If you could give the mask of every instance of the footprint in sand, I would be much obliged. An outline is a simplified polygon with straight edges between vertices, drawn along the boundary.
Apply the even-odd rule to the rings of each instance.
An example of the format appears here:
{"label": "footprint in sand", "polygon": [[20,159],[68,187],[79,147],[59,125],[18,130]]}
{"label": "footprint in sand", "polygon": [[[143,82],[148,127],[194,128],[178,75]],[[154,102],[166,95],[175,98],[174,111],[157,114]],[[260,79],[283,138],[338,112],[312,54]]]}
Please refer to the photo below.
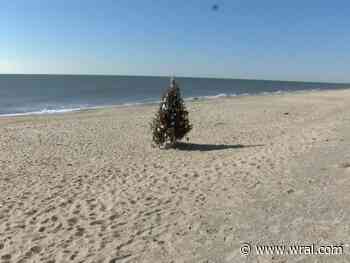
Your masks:
{"label": "footprint in sand", "polygon": [[70,260],[74,260],[78,254],[80,252],[75,251],[77,252],[75,252],[70,256]]}
{"label": "footprint in sand", "polygon": [[70,226],[71,226],[75,225],[78,221],[78,219],[74,217],[67,220],[67,221],[69,225]]}
{"label": "footprint in sand", "polygon": [[340,167],[346,169],[346,170],[350,170],[350,162],[342,162],[344,163],[340,164]]}
{"label": "footprint in sand", "polygon": [[6,255],[2,255],[1,258],[2,260],[6,260],[6,261],[11,259],[11,255],[9,254],[4,254]]}
{"label": "footprint in sand", "polygon": [[85,231],[86,230],[82,227],[78,226],[77,229],[76,233],[74,234],[78,237],[80,237],[84,235]]}

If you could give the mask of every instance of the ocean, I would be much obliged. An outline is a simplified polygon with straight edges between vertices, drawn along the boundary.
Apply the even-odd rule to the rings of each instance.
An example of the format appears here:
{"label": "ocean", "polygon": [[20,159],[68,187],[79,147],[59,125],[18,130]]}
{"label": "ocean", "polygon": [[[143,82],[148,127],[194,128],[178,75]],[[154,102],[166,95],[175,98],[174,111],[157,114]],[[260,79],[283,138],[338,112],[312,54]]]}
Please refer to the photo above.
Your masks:
{"label": "ocean", "polygon": [[[127,105],[159,102],[160,97],[169,85],[169,78],[165,77],[116,76],[70,75],[0,75],[0,115],[4,116],[34,114],[44,114],[64,112],[116,105]],[[189,100],[196,98],[213,98],[227,96],[234,96],[266,94],[307,90],[342,89],[349,88],[349,84],[298,82],[255,80],[229,79],[198,78],[176,78],[180,86],[183,97]]]}

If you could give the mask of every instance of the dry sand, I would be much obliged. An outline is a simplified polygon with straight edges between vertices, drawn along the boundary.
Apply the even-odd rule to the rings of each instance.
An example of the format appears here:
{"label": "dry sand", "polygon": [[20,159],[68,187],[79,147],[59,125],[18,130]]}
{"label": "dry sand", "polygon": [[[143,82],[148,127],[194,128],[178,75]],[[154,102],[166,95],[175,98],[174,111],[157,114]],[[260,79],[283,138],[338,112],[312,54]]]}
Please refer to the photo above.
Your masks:
{"label": "dry sand", "polygon": [[350,239],[350,90],[264,96],[257,96],[192,102],[187,104],[194,127],[190,135],[190,144],[182,144],[178,150],[159,150],[151,147],[149,124],[157,106],[119,107],[59,115],[0,118],[0,262],[214,262],[350,262],[350,255],[334,256],[258,256],[253,253],[248,257],[240,255],[240,246],[245,242],[271,244],[289,241],[343,243],[347,252]]}

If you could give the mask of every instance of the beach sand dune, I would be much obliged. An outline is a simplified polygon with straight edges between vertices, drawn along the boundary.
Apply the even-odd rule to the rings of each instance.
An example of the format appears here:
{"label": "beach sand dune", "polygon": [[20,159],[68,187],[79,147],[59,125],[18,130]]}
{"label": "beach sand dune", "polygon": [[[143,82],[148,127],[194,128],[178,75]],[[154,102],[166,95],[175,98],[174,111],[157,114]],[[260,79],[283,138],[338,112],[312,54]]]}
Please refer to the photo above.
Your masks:
{"label": "beach sand dune", "polygon": [[239,249],[243,243],[283,241],[328,242],[349,244],[350,230],[350,170],[345,164],[350,161],[349,147],[350,135],[350,90],[259,96],[251,96],[190,102],[188,107],[194,127],[189,136],[190,143],[182,142],[177,149],[163,150],[152,148],[149,124],[157,106],[117,107],[59,115],[0,118],[0,259],[4,262],[223,262],[316,262],[350,262],[349,254],[331,257],[299,256],[291,257],[275,256],[242,256]]}

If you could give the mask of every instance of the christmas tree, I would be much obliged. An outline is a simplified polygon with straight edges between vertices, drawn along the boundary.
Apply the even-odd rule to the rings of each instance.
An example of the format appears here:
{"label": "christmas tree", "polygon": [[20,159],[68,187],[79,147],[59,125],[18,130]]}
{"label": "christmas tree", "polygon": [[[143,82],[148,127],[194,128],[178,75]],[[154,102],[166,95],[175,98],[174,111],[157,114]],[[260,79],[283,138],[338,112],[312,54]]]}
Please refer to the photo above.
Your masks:
{"label": "christmas tree", "polygon": [[172,78],[170,83],[170,87],[162,97],[160,102],[159,109],[151,124],[151,126],[153,137],[153,141],[156,145],[160,147],[164,147],[168,146],[173,147],[175,146],[177,140],[181,140],[192,128],[192,126],[189,121],[188,114],[183,100],[181,96],[179,87],[173,78]]}

